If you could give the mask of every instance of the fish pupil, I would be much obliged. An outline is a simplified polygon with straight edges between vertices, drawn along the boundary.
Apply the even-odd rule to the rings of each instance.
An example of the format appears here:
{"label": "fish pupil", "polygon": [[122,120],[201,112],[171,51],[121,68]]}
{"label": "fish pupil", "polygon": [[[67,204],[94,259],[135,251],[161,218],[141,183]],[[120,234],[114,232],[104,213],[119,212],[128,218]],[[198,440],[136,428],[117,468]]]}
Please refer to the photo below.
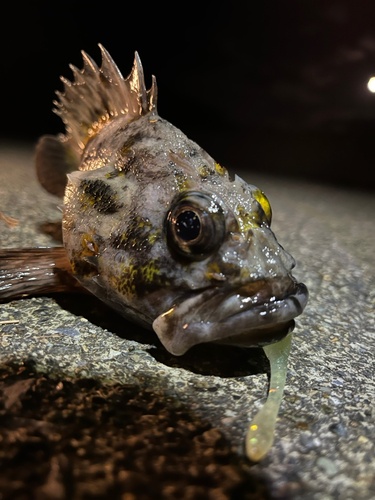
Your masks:
{"label": "fish pupil", "polygon": [[193,211],[187,210],[179,214],[176,219],[176,233],[181,240],[187,241],[191,241],[195,239],[199,236],[201,228],[200,220],[197,214]]}

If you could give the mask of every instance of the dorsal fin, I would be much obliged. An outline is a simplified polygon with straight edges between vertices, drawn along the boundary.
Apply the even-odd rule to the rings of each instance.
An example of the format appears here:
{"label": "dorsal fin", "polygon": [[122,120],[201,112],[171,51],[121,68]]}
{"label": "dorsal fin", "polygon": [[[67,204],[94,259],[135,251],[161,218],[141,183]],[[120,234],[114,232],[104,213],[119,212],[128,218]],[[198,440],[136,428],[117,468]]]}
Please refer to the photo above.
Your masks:
{"label": "dorsal fin", "polygon": [[120,71],[110,55],[103,46],[99,44],[102,57],[102,64],[100,69],[96,64],[86,53],[82,51],[83,61],[83,69],[79,70],[74,65],[70,66],[74,76],[73,82],[61,77],[64,87],[64,92],[56,92],[58,99],[54,103],[56,107],[53,111],[61,117],[65,125],[66,133],[59,138],[80,155],[88,141],[111,120],[119,116],[129,116],[130,120],[149,113],[156,113],[157,91],[155,76],[152,80],[152,85],[149,91],[146,91],[143,69],[138,53],[136,51],[132,71],[125,80]]}

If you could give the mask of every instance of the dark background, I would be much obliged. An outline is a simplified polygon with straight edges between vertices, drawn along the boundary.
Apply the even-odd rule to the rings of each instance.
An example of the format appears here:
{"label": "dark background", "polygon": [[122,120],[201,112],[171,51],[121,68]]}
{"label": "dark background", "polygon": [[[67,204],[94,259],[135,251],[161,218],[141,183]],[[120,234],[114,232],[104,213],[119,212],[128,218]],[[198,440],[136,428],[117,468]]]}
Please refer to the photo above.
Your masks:
{"label": "dark background", "polygon": [[375,95],[367,90],[368,79],[375,74],[375,2],[371,0],[291,0],[176,2],[102,2],[98,8],[94,2],[12,2],[2,11],[2,61],[1,65],[2,93],[0,135],[2,142],[35,141],[40,134],[64,131],[60,119],[51,112],[55,89],[62,89],[59,74],[71,78],[69,63],[82,67],[80,50],[84,49],[99,63],[101,58],[97,43],[101,42],[112,55],[125,77],[130,71],[135,49],[139,52],[144,66],[147,86],[151,84],[151,74],[156,74],[159,88],[159,113],[207,150],[217,161],[233,170],[238,169],[317,180],[326,183],[375,189]]}

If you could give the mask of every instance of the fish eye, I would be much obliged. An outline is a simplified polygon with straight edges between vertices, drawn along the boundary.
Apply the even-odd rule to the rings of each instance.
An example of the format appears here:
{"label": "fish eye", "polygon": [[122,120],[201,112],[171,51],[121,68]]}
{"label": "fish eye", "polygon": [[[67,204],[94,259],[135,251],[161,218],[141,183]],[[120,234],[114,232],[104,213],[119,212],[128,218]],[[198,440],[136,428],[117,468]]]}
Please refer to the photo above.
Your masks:
{"label": "fish eye", "polygon": [[189,191],[178,196],[167,215],[166,222],[166,229],[168,245],[172,251],[172,254],[192,260],[203,260],[219,248],[223,241],[225,234],[225,218],[222,209],[214,200],[211,196],[205,193]]}
{"label": "fish eye", "polygon": [[175,230],[178,237],[184,241],[192,241],[199,237],[201,230],[201,225],[200,221],[199,214],[192,210],[185,210],[177,216],[175,224],[176,228]]}

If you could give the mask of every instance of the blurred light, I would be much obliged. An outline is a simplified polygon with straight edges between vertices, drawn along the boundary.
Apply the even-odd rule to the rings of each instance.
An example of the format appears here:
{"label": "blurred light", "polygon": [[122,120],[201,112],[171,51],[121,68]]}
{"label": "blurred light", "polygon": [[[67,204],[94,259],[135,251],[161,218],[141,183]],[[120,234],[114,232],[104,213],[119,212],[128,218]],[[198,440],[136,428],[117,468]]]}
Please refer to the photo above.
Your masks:
{"label": "blurred light", "polygon": [[375,93],[375,77],[371,77],[368,82],[367,85],[369,91],[373,93]]}

